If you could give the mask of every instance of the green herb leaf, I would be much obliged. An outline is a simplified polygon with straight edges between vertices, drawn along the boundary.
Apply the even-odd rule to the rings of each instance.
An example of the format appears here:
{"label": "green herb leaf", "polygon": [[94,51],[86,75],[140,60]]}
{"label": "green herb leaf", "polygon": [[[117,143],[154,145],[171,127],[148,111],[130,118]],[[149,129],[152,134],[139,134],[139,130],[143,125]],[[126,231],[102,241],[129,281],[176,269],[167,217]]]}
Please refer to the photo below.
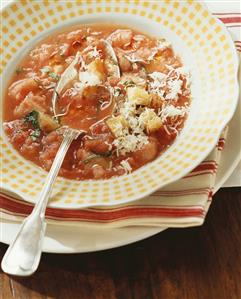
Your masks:
{"label": "green herb leaf", "polygon": [[120,96],[121,92],[121,89],[119,88],[115,88],[114,91],[114,96],[116,97]]}
{"label": "green herb leaf", "polygon": [[38,120],[39,113],[36,111],[34,110],[32,111],[24,117],[24,121],[27,122],[31,123],[34,129],[34,130],[30,135],[30,136],[34,142],[41,134],[41,131],[40,126]]}
{"label": "green herb leaf", "polygon": [[60,78],[60,76],[55,73],[51,72],[50,74],[49,72],[49,76],[54,79],[57,80],[61,79]]}
{"label": "green herb leaf", "polygon": [[128,86],[135,85],[134,81],[130,80],[126,80],[128,81],[123,82],[123,85]]}
{"label": "green herb leaf", "polygon": [[38,120],[38,114],[40,114],[36,111],[34,110],[32,111],[24,117],[25,122],[28,122],[32,124],[35,129],[40,128]]}
{"label": "green herb leaf", "polygon": [[51,70],[51,68],[47,66],[44,67],[39,70],[43,73],[47,73],[48,74]]}
{"label": "green herb leaf", "polygon": [[38,128],[39,129],[35,129],[30,135],[31,139],[34,141],[38,138],[39,138],[41,134],[41,130]]}
{"label": "green herb leaf", "polygon": [[47,66],[42,68],[39,70],[43,73],[46,73],[47,74],[52,78],[56,80],[59,80],[60,78],[60,76],[53,72],[51,72],[51,68]]}

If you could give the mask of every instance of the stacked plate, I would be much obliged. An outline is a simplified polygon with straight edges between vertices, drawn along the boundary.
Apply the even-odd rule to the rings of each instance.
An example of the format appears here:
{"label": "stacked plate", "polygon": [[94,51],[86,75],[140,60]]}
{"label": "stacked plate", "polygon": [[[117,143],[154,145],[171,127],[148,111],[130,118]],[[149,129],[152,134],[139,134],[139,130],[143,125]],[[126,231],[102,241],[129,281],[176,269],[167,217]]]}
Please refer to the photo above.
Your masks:
{"label": "stacked plate", "polygon": [[[240,108],[236,109],[238,100],[238,85],[237,76],[238,60],[233,43],[224,26],[210,14],[206,7],[194,1],[181,2],[165,1],[160,2],[120,1],[79,2],[47,2],[39,3],[29,2],[22,4],[14,2],[3,9],[4,24],[3,29],[4,37],[3,43],[4,47],[1,73],[4,87],[6,86],[19,60],[37,41],[57,30],[76,24],[91,23],[110,23],[125,24],[158,37],[162,36],[171,42],[176,52],[182,57],[184,64],[192,70],[192,91],[193,99],[190,113],[183,132],[172,146],[160,158],[129,175],[104,181],[86,181],[80,182],[59,178],[56,183],[50,206],[54,211],[71,211],[85,209],[84,211],[102,211],[104,206],[109,211],[118,206],[118,210],[134,205],[140,208],[134,201],[139,200],[142,209],[163,207],[166,218],[173,216],[174,204],[169,206],[169,215],[166,196],[174,195],[173,190],[184,191],[179,186],[183,179],[191,181],[189,173],[193,171],[200,172],[199,164],[212,154],[222,132],[230,120],[228,134],[223,137],[226,143],[214,182],[208,185],[209,189],[205,190],[208,203],[212,195],[212,191],[217,191],[237,164],[240,150]],[[86,221],[65,217],[50,218],[43,250],[49,252],[84,252],[116,247],[139,240],[159,232],[163,229],[161,220],[156,227],[150,213],[148,221],[124,222],[103,227],[100,222],[94,226]],[[46,175],[44,171],[20,157],[9,144],[3,132],[0,132],[4,158],[2,178],[2,192],[8,203],[16,204],[16,213],[5,204],[1,207],[3,212],[2,223],[4,231],[2,242],[9,243],[13,237],[25,212],[19,213],[19,199],[24,198],[23,206],[27,207],[34,203]],[[156,190],[163,202],[159,198],[158,207],[148,197]],[[182,213],[174,222],[182,226],[187,226]],[[186,200],[178,201],[178,212],[187,205]],[[191,184],[193,190],[198,188],[194,180]],[[3,89],[1,100],[5,97]],[[168,222],[162,221],[165,227]],[[215,157],[213,164],[218,162]],[[214,179],[213,175],[207,179]],[[25,174],[31,172],[31,176]]]}

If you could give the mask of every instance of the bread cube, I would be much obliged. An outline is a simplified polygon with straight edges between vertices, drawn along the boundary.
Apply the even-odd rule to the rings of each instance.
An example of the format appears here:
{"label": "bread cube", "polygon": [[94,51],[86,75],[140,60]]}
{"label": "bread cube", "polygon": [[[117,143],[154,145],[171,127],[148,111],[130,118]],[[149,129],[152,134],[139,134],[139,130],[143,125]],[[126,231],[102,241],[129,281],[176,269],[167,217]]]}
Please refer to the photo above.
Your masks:
{"label": "bread cube", "polygon": [[151,99],[151,103],[150,107],[155,109],[159,109],[162,108],[165,102],[165,99],[156,94],[150,94]]}
{"label": "bread cube", "polygon": [[159,116],[151,109],[148,109],[148,108],[143,112],[142,112],[139,118],[139,123],[143,125],[147,132],[147,133],[151,133],[158,130],[162,126],[162,122]]}
{"label": "bread cube", "polygon": [[52,117],[44,113],[40,112],[39,111],[38,119],[39,125],[42,131],[43,130],[45,132],[50,132],[57,129],[59,126],[59,124],[55,121],[54,121]]}
{"label": "bread cube", "polygon": [[142,105],[147,106],[150,104],[151,100],[151,98],[147,91],[143,88],[142,88],[135,86],[136,87],[131,87],[127,88],[127,96],[129,101],[137,105]]}
{"label": "bread cube", "polygon": [[124,129],[128,128],[128,123],[123,116],[119,115],[119,116],[108,118],[106,121],[106,123],[112,133],[115,137],[117,137],[121,135],[122,135],[123,128]]}

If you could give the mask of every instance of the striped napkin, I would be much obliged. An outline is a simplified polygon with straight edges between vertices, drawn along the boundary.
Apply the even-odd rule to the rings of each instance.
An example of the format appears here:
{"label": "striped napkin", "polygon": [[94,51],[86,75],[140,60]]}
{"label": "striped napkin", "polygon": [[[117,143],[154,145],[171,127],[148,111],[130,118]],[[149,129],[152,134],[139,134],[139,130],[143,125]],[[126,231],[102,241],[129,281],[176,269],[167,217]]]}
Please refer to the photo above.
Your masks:
{"label": "striped napkin", "polygon": [[[204,221],[206,215],[211,202],[217,172],[221,157],[221,153],[224,146],[228,128],[226,128],[222,133],[217,145],[205,160],[190,173],[178,181],[167,186],[157,191],[151,195],[140,200],[127,204],[109,207],[98,207],[76,210],[71,210],[51,208],[47,208],[46,215],[47,222],[65,225],[97,226],[108,227],[123,227],[136,225],[143,226],[178,227],[184,227],[201,225]],[[13,221],[20,221],[31,212],[33,205],[5,194],[1,194],[0,199],[0,218]],[[228,28],[233,38],[238,51],[241,52],[241,40],[240,36],[241,21],[241,17],[240,13],[222,13],[218,12],[211,7],[215,14]]]}

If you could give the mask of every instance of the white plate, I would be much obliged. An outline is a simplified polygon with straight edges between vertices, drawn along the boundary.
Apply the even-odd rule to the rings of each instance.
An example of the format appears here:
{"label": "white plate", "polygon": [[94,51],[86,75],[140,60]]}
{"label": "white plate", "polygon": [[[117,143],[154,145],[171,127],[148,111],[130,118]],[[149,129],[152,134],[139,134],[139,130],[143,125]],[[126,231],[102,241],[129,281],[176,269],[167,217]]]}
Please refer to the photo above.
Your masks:
{"label": "white plate", "polygon": [[[174,46],[174,50],[182,59],[185,66],[190,69],[192,80],[191,86],[193,99],[188,118],[181,133],[172,145],[158,158],[134,172],[124,177],[115,177],[105,181],[97,180],[85,180],[80,182],[75,180],[68,180],[58,177],[54,187],[49,205],[56,208],[77,209],[93,206],[117,205],[144,197],[163,186],[175,181],[188,173],[203,160],[215,145],[223,127],[228,123],[235,109],[238,96],[238,90],[236,74],[238,66],[237,54],[233,42],[224,25],[214,18],[201,3],[181,1],[172,5],[172,1],[157,1],[154,5],[149,1],[110,1],[101,1],[101,5],[93,1],[82,1],[79,5],[74,1],[70,2],[62,1],[60,7],[56,1],[49,1],[48,6],[41,2],[35,5],[31,1],[27,1],[25,6],[16,0],[15,3],[5,8],[3,29],[5,33],[4,49],[2,57],[5,66],[3,76],[3,86],[7,86],[7,82],[20,60],[32,46],[45,36],[60,28],[76,24],[92,22],[96,23],[109,22],[123,24],[133,27],[157,37],[166,37]],[[3,147],[2,152],[5,158],[4,165],[2,169],[2,180],[4,184],[4,191],[13,192],[29,202],[35,202],[47,173],[41,169],[20,156],[9,143],[1,128]],[[26,22],[30,22],[27,29]],[[29,172],[31,175],[22,175]],[[51,12],[54,11],[54,17]]]}
{"label": "white plate", "polygon": [[[164,228],[156,227],[133,227],[112,229],[94,228],[84,228],[72,226],[66,226],[49,224],[47,228],[47,232],[44,240],[43,249],[44,252],[59,253],[79,253],[104,250],[129,244],[146,238],[154,235],[164,230]],[[240,102],[235,113],[229,125],[229,130],[225,147],[222,153],[222,157],[216,180],[215,188],[215,192],[219,189],[232,173],[240,160],[241,152],[241,128],[240,124],[241,114],[241,107]],[[2,220],[1,237],[1,242],[9,244],[12,241],[18,230],[20,225],[19,223],[6,221]]]}

